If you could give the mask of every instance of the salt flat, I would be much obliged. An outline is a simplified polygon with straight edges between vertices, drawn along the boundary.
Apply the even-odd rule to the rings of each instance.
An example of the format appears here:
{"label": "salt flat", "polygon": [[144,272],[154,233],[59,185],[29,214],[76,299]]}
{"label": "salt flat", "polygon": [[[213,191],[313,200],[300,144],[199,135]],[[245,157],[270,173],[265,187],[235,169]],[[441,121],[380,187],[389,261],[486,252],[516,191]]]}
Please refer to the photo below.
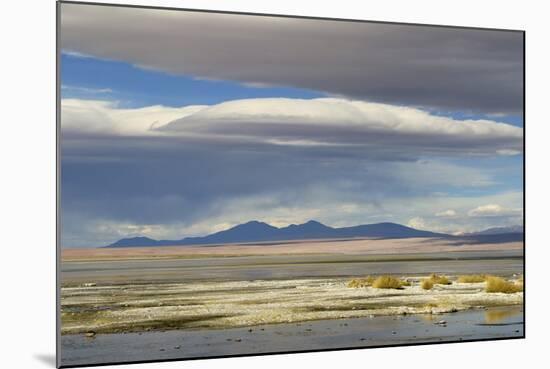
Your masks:
{"label": "salt flat", "polygon": [[192,282],[169,284],[127,284],[112,286],[94,286],[68,287],[62,289],[62,333],[109,332],[135,332],[153,330],[226,328],[329,319],[356,318],[374,315],[437,314],[491,306],[519,305],[523,303],[523,292],[508,294],[484,292],[484,283],[454,283],[450,285],[437,285],[431,290],[425,291],[419,286],[420,277],[411,277],[412,286],[401,289],[349,288],[346,279],[325,278],[321,279],[301,279],[216,282]]}
{"label": "salt flat", "polygon": [[[446,240],[422,239],[382,240],[353,240],[343,241],[300,241],[277,244],[263,244],[107,249],[64,250],[61,266],[61,291],[62,347],[67,363],[77,363],[79,359],[105,349],[109,342],[128,346],[129,355],[137,360],[143,351],[151,353],[152,341],[161,332],[175,332],[166,336],[163,345],[177,344],[180,336],[194,342],[185,350],[161,351],[158,357],[190,357],[197,353],[197,347],[216,342],[211,354],[265,352],[274,348],[268,342],[280,342],[275,339],[281,330],[298,339],[304,349],[314,349],[322,346],[309,345],[301,335],[302,324],[311,324],[315,327],[331,327],[335,324],[360,324],[364,330],[334,334],[334,330],[316,330],[316,342],[324,342],[323,347],[366,346],[360,338],[370,339],[372,345],[385,345],[407,342],[433,342],[447,336],[449,340],[521,336],[524,331],[512,325],[482,329],[467,319],[469,312],[480,312],[495,308],[519,310],[523,309],[523,293],[486,293],[484,283],[457,283],[456,276],[464,274],[495,274],[511,280],[517,279],[523,272],[523,247],[521,243],[457,245]],[[401,289],[351,288],[346,284],[352,277],[389,274],[406,279],[412,284]],[[433,326],[432,322],[417,326],[416,320],[400,320],[411,316],[446,317],[439,319],[457,320],[457,329],[444,336],[427,328]],[[240,341],[226,342],[242,329],[265,332],[263,344],[252,343],[235,347]],[[437,285],[431,290],[423,290],[419,283],[430,273],[446,274],[453,283],[449,285]],[[406,330],[408,337],[392,337],[390,328],[395,331]],[[92,332],[95,338],[83,342],[84,334]],[[522,312],[517,324],[523,324]],[[136,338],[127,342],[126,336]]]}

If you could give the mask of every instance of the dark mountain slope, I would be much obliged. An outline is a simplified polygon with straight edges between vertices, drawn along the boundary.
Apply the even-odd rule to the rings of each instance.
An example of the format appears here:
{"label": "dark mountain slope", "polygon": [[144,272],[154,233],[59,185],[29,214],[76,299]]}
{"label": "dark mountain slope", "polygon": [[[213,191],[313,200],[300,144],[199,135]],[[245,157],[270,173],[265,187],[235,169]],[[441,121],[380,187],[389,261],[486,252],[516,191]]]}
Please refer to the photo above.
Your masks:
{"label": "dark mountain slope", "polygon": [[145,237],[138,237],[122,239],[106,247],[132,247],[155,246],[193,245],[237,243],[315,239],[329,239],[362,237],[383,238],[442,237],[448,236],[443,234],[420,230],[393,223],[381,223],[339,228],[333,228],[312,220],[302,224],[279,228],[257,221],[252,221],[238,225],[229,229],[202,237],[190,237],[179,240],[155,240]]}

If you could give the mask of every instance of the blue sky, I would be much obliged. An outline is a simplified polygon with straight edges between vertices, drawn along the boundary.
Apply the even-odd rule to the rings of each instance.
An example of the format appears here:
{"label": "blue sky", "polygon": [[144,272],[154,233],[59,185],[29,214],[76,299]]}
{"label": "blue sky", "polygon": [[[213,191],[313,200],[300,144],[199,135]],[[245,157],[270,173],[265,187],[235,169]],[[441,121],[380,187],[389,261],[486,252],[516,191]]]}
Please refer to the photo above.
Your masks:
{"label": "blue sky", "polygon": [[[420,27],[411,29],[381,24],[329,22],[302,22],[264,18],[258,23],[252,17],[157,11],[140,12],[129,7],[114,12],[105,7],[63,4],[61,73],[62,95],[62,247],[101,247],[124,237],[145,236],[158,239],[174,239],[212,233],[254,219],[281,226],[315,219],[333,227],[388,221],[439,232],[467,232],[523,223],[522,34]],[[142,28],[144,23],[163,27]]]}
{"label": "blue sky", "polygon": [[[126,62],[99,59],[89,56],[73,55],[69,53],[61,53],[63,91],[62,98],[106,99],[119,101],[122,107],[140,107],[160,104],[175,107],[198,104],[214,104],[229,100],[252,98],[277,97],[301,98],[306,99],[328,96],[325,92],[289,87],[276,87],[268,86],[256,87],[232,81],[203,79],[191,76],[174,75],[163,72],[140,68]],[[491,116],[472,112],[450,111],[433,111],[436,115],[448,116],[458,119],[491,119],[521,127],[523,126],[523,117],[516,115]]]}
{"label": "blue sky", "polygon": [[326,94],[314,91],[289,87],[250,87],[243,84],[230,81],[199,79],[191,76],[171,75],[167,73],[139,68],[125,62],[103,60],[92,57],[84,57],[63,53],[61,58],[62,68],[62,84],[66,87],[62,89],[62,98],[106,99],[117,100],[124,107],[140,107],[160,104],[167,106],[178,107],[187,105],[216,104],[227,100],[251,98],[273,97],[306,98],[304,99],[326,96]]}

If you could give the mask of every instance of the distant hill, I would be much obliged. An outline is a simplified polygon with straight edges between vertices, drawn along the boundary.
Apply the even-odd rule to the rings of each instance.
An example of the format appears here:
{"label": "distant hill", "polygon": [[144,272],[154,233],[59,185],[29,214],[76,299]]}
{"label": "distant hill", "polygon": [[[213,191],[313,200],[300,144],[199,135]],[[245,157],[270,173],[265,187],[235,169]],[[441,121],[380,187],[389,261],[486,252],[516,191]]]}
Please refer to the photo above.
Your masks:
{"label": "distant hill", "polygon": [[505,234],[520,233],[524,233],[524,227],[521,225],[513,225],[515,226],[500,227],[490,228],[482,231],[470,233],[467,235],[492,235]]}
{"label": "distant hill", "polygon": [[524,233],[502,233],[500,234],[488,234],[470,235],[456,236],[448,237],[452,240],[454,240],[456,245],[473,244],[494,244],[498,243],[519,242],[524,242]]}
{"label": "distant hill", "polygon": [[147,237],[134,237],[130,238],[126,238],[122,239],[111,245],[107,246],[108,247],[112,246],[125,247],[143,247],[150,246],[155,243],[160,241],[157,241]]}
{"label": "distant hill", "polygon": [[239,243],[315,239],[331,239],[364,237],[381,238],[403,238],[426,237],[449,237],[445,234],[424,231],[393,223],[381,223],[353,226],[354,227],[333,228],[316,221],[312,220],[298,225],[293,224],[285,227],[278,228],[259,221],[252,221],[215,233],[202,237],[189,237],[178,240],[155,240],[145,237],[125,238],[105,247],[134,247],[157,246],[195,245]]}
{"label": "distant hill", "polygon": [[524,242],[524,227],[521,225],[513,225],[515,226],[497,227],[491,228],[481,231],[454,236],[451,238],[456,239],[457,244],[488,244],[495,243],[518,242]]}

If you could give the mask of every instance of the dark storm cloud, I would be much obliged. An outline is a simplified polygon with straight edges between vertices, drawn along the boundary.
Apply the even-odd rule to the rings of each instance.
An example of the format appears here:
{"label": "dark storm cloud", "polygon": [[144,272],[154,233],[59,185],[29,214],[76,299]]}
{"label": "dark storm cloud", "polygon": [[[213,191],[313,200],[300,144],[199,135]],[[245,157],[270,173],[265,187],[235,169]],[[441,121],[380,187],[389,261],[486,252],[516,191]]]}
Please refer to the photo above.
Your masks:
{"label": "dark storm cloud", "polygon": [[[253,194],[286,191],[298,193],[308,184],[337,182],[343,179],[350,181],[356,176],[363,176],[367,171],[363,162],[357,159],[366,156],[348,150],[346,155],[336,155],[329,150],[272,147],[253,144],[240,144],[236,146],[228,142],[211,140],[194,142],[188,139],[147,138],[131,137],[124,138],[88,137],[86,146],[67,138],[63,155],[63,170],[64,198],[69,206],[77,199],[89,199],[91,203],[81,208],[93,212],[99,207],[108,207],[100,212],[119,218],[129,216],[142,222],[167,221],[174,219],[196,218],[198,209],[208,209],[211,204],[226,198],[234,198]],[[140,208],[129,206],[129,202],[146,203],[149,198],[152,203]],[[152,204],[158,199],[175,199],[170,203]]]}
{"label": "dark storm cloud", "polygon": [[103,58],[125,61],[139,66],[177,74],[258,84],[286,85],[312,89],[349,97],[398,104],[415,105],[447,110],[457,110],[487,113],[522,113],[523,34],[517,32],[489,31],[381,24],[185,12],[62,4],[61,45],[63,49]]}
{"label": "dark storm cloud", "polygon": [[[176,223],[188,225],[222,215],[228,220],[246,210],[243,206],[229,214],[225,208],[232,201],[257,196],[269,199],[269,207],[292,206],[303,202],[307,191],[321,183],[345,194],[349,183],[354,183],[367,172],[362,163],[346,158],[332,158],[326,161],[316,159],[315,152],[305,157],[297,150],[278,151],[272,150],[261,150],[253,145],[241,145],[237,147],[212,141],[207,145],[186,140],[172,141],[165,139],[130,137],[125,138],[91,137],[86,138],[87,145],[78,144],[80,139],[65,138],[62,167],[63,196],[62,201],[63,214],[67,214],[64,230],[65,246],[89,246],[111,242],[126,235],[106,237],[103,231],[96,229],[87,232],[86,227],[95,223],[102,225],[122,223],[137,224],[161,224],[166,227]],[[374,175],[369,184],[374,187],[382,184]],[[260,208],[267,212],[268,206],[261,203]]]}
{"label": "dark storm cloud", "polygon": [[[156,137],[85,137],[76,138],[69,135],[65,139],[62,164],[63,208],[93,217],[114,219],[142,224],[180,222],[194,222],[219,213],[226,201],[253,196],[275,197],[274,206],[288,206],[301,203],[312,188],[328,188],[342,201],[366,201],[374,205],[387,198],[405,197],[433,192],[433,185],[443,185],[447,188],[466,186],[488,180],[474,171],[458,171],[458,178],[435,180],[436,173],[431,173],[430,183],[406,180],[417,173],[403,174],[402,165],[413,165],[418,159],[390,153],[387,158],[375,153],[372,157],[362,148],[353,149],[288,147],[242,143],[238,145],[225,141]],[[433,171],[429,165],[424,168],[415,163],[416,171]],[[456,168],[450,167],[449,172],[456,173]]]}

